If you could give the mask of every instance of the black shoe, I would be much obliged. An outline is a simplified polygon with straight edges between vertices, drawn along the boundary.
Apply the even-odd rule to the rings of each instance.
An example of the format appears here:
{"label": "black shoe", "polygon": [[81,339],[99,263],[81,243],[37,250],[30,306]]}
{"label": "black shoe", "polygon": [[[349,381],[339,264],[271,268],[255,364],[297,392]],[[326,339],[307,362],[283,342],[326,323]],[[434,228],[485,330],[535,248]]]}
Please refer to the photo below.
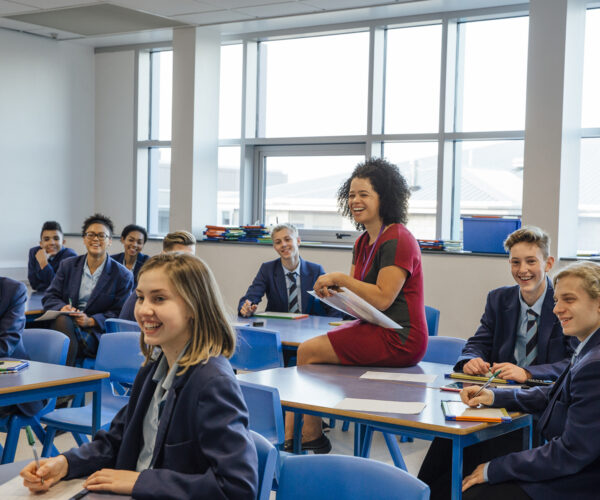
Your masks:
{"label": "black shoe", "polygon": [[312,451],[316,454],[326,454],[330,452],[332,448],[330,441],[323,433],[320,437],[310,441],[302,443],[302,449],[305,450]]}
{"label": "black shoe", "polygon": [[289,439],[284,441],[282,450],[285,452],[293,452],[293,439]]}

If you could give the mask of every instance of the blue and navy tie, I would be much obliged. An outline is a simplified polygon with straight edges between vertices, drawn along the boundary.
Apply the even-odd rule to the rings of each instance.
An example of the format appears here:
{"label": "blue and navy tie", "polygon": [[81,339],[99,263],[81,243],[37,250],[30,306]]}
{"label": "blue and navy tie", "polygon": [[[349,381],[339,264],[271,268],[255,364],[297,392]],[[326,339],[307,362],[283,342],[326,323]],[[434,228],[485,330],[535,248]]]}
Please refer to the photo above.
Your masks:
{"label": "blue and navy tie", "polygon": [[523,366],[526,367],[532,364],[535,364],[537,357],[537,336],[539,315],[531,309],[527,309],[527,320],[526,343],[526,358]]}
{"label": "blue and navy tie", "polygon": [[298,300],[298,292],[296,278],[296,272],[290,272],[286,274],[290,282],[290,287],[288,293],[288,311],[294,313],[299,313],[300,311]]}

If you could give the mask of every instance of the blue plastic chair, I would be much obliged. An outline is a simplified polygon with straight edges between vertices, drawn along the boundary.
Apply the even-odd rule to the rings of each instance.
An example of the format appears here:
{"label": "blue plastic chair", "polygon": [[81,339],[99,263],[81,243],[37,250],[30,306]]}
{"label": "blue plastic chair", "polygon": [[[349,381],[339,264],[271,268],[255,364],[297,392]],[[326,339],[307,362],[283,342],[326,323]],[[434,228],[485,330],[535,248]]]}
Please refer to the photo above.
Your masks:
{"label": "blue plastic chair", "polygon": [[284,367],[283,360],[282,347],[279,332],[262,328],[246,327],[236,327],[237,338],[236,351],[229,361],[235,370],[243,370],[254,371],[280,367]]}
{"label": "blue plastic chair", "polygon": [[[69,343],[69,338],[61,332],[45,329],[25,329],[22,336],[24,346],[31,360],[40,362],[64,365],[66,361]],[[40,417],[54,410],[56,403],[56,398],[51,398],[37,415],[30,417],[20,414],[0,418],[0,432],[7,432],[4,449],[0,446],[0,452],[2,452],[2,464],[13,463],[21,429],[29,425],[42,443],[46,434],[40,423]]]}
{"label": "blue plastic chair", "polygon": [[140,332],[141,330],[137,322],[122,319],[114,318],[110,318],[105,321],[105,327],[106,333],[127,332]]}
{"label": "blue plastic chair", "polygon": [[454,365],[459,357],[467,340],[453,337],[445,337],[440,337],[428,338],[428,345],[426,353],[422,361],[437,363]]}
{"label": "blue plastic chair", "polygon": [[425,306],[426,319],[428,330],[428,336],[438,336],[438,331],[440,314],[439,310],[429,306]]}
{"label": "blue plastic chair", "polygon": [[269,500],[270,496],[271,486],[275,477],[278,454],[276,448],[265,438],[261,435],[251,430],[250,434],[254,442],[257,451],[258,461],[258,489],[257,500]]}
{"label": "blue plastic chair", "polygon": [[[111,382],[125,382],[132,383],[144,358],[140,351],[139,333],[133,332],[121,332],[108,335],[101,335],[96,361],[96,368],[101,371],[110,372],[110,378],[102,380],[101,418],[100,429],[108,429],[115,415],[129,400],[128,396],[115,395],[112,388]],[[47,425],[45,438],[43,442],[42,456],[47,457],[51,454],[53,441],[56,431],[60,429],[72,433],[79,446],[88,440],[86,435],[91,435],[92,411],[92,404],[81,407],[59,409],[51,412],[41,418],[41,422]]]}
{"label": "blue plastic chair", "polygon": [[277,500],[328,500],[332,498],[340,498],[346,500],[362,500],[366,498],[372,500],[398,498],[405,500],[429,500],[430,490],[426,484],[406,472],[381,462],[357,457],[337,455],[304,455],[287,457],[283,463],[280,471],[278,492],[276,496]]}
{"label": "blue plastic chair", "polygon": [[284,429],[283,414],[279,394],[277,389],[243,381],[239,381],[240,386],[249,412],[249,428],[266,438],[269,442],[276,446],[281,445],[284,441]]}

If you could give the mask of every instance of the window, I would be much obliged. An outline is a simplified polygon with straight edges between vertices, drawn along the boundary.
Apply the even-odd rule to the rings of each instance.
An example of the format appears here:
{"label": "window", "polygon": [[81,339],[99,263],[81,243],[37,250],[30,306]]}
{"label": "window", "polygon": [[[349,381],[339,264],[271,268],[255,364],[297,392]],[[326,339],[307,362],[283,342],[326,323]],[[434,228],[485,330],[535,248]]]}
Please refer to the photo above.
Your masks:
{"label": "window", "polygon": [[243,44],[234,44],[221,47],[220,74],[219,107],[219,138],[225,139],[230,138],[239,138],[241,133],[242,79],[243,57]]}
{"label": "window", "polygon": [[218,219],[216,225],[239,225],[240,170],[240,146],[232,146],[230,147],[219,147],[218,156],[218,177],[217,210]]}

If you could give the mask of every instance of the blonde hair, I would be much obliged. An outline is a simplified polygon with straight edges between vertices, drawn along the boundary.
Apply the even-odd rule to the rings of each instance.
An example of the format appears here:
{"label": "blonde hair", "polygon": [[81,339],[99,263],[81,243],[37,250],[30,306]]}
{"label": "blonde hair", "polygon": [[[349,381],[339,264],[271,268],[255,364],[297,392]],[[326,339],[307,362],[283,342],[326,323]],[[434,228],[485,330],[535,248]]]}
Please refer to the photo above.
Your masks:
{"label": "blonde hair", "polygon": [[[156,269],[163,269],[171,282],[175,290],[183,299],[192,315],[191,324],[192,333],[189,347],[178,363],[182,369],[177,375],[185,373],[189,367],[201,363],[205,363],[211,357],[222,355],[226,357],[231,357],[235,350],[236,337],[227,316],[221,294],[213,274],[207,265],[199,258],[191,254],[177,252],[175,253],[164,253],[151,257],[144,265],[138,274],[138,281],[146,272]],[[148,363],[152,358],[154,347],[145,344],[143,335],[141,335],[141,349],[146,359],[144,364]]]}
{"label": "blonde hair", "polygon": [[283,223],[276,225],[271,231],[271,238],[274,238],[274,235],[278,232],[282,230],[288,230],[290,234],[293,238],[297,238],[298,236],[298,230],[295,225],[294,225],[290,223]]}
{"label": "blonde hair", "polygon": [[181,230],[169,233],[164,237],[163,242],[163,251],[169,252],[175,245],[180,245],[191,246],[196,244],[196,238],[190,232]]}
{"label": "blonde hair", "polygon": [[589,261],[581,261],[572,264],[564,268],[555,275],[553,279],[553,286],[555,287],[560,279],[571,276],[580,278],[582,281],[582,286],[591,298],[596,299],[600,298],[600,264]]}
{"label": "blonde hair", "polygon": [[535,226],[523,226],[523,227],[515,231],[508,236],[504,242],[504,248],[508,253],[512,247],[518,243],[524,242],[534,244],[540,249],[545,260],[549,258],[550,242],[550,238],[548,234],[540,228]]}

